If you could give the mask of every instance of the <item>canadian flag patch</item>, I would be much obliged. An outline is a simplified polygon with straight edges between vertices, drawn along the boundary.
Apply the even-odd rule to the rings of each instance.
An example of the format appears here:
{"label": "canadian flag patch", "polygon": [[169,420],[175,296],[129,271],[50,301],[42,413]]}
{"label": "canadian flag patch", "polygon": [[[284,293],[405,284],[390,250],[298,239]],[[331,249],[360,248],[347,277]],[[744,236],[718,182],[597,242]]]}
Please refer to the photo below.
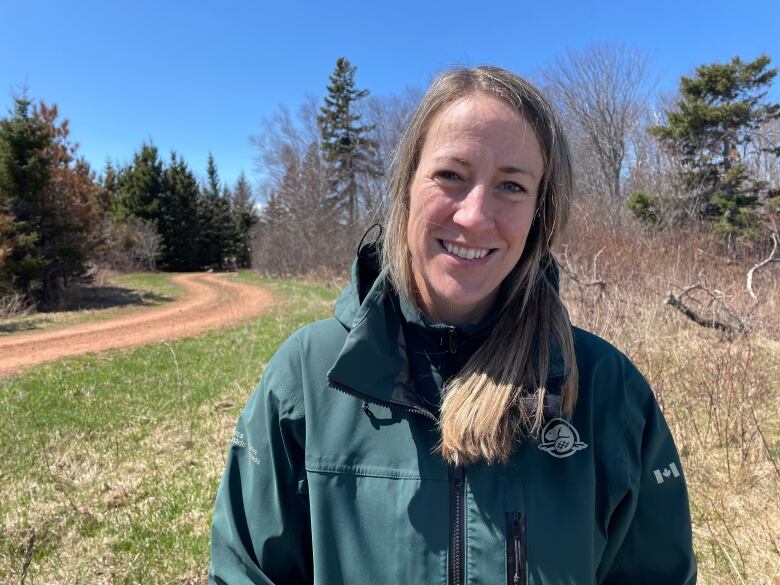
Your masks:
{"label": "canadian flag patch", "polygon": [[680,473],[675,463],[673,462],[668,465],[668,467],[661,468],[657,469],[653,471],[658,485],[664,483],[664,481],[680,477]]}

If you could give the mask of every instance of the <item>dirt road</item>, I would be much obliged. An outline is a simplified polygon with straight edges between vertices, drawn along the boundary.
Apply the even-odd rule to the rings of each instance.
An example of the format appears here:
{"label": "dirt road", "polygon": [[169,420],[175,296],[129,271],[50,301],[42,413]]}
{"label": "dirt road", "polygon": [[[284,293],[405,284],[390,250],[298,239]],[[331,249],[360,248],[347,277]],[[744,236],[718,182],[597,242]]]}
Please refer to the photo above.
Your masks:
{"label": "dirt road", "polygon": [[270,293],[256,286],[223,280],[226,275],[213,273],[179,274],[171,279],[186,292],[181,299],[161,307],[139,312],[112,320],[88,323],[54,331],[18,334],[0,339],[0,375],[7,375],[33,365],[53,361],[63,357],[122,348],[197,334],[210,330],[234,324],[262,313],[273,302]]}

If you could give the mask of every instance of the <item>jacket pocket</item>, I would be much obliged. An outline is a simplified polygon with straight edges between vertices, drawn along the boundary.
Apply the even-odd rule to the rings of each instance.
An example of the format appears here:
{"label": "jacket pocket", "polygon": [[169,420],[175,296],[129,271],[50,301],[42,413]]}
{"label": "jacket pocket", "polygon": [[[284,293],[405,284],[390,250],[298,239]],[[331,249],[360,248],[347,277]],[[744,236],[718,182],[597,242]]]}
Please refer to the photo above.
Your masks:
{"label": "jacket pocket", "polygon": [[526,519],[524,513],[518,511],[506,512],[506,551],[507,585],[527,585],[527,548]]}

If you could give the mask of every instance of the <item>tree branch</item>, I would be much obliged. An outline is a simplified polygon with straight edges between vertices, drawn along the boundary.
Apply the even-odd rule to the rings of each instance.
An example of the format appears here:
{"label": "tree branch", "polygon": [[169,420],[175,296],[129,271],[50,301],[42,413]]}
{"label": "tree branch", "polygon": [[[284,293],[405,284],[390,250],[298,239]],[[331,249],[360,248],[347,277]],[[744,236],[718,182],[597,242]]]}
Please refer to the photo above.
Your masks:
{"label": "tree branch", "polygon": [[778,241],[777,234],[773,232],[771,236],[773,243],[773,247],[769,256],[765,259],[752,267],[747,274],[746,287],[749,294],[754,301],[758,301],[758,298],[753,289],[752,284],[754,273],[769,263],[776,260],[774,257],[778,247]]}

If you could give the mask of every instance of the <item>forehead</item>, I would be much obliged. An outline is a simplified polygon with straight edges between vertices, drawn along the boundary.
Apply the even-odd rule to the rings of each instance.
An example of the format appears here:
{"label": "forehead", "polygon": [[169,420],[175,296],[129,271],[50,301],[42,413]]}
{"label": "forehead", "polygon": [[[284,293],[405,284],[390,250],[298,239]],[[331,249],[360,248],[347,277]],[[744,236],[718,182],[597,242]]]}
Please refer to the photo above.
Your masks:
{"label": "forehead", "polygon": [[532,167],[539,177],[543,167],[541,149],[532,126],[524,117],[503,101],[485,94],[477,94],[459,100],[447,106],[434,117],[425,136],[421,154],[422,158],[445,156],[473,156],[488,153],[505,162],[522,162]]}

